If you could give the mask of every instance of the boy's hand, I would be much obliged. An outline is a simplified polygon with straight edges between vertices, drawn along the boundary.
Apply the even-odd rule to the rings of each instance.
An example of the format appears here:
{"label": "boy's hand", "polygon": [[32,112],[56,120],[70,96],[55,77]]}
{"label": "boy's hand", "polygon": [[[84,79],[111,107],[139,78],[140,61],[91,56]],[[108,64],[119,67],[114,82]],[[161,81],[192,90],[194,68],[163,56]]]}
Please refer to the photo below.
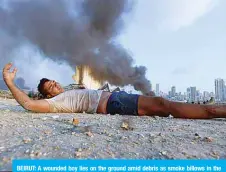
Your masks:
{"label": "boy's hand", "polygon": [[11,66],[12,68],[12,63],[9,63],[5,65],[3,69],[3,78],[6,83],[10,83],[14,81],[17,71],[17,70],[15,67],[12,72],[10,72]]}

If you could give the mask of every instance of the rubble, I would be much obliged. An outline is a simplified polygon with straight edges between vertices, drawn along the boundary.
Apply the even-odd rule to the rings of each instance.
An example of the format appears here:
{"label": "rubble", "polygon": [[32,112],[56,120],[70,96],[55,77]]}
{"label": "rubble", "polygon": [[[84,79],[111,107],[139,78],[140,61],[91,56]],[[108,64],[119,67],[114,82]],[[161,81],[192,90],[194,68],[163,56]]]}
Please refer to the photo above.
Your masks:
{"label": "rubble", "polygon": [[25,144],[29,143],[33,140],[29,138],[28,138],[24,138],[23,141]]}
{"label": "rubble", "polygon": [[131,127],[130,120],[128,119],[123,119],[121,126],[122,129],[127,130],[131,130],[134,128]]}
{"label": "rubble", "polygon": [[[128,159],[197,159],[222,159],[226,158],[225,149],[226,151],[226,138],[225,140],[226,130],[225,119],[219,120],[194,120],[172,119],[157,117],[145,117],[113,115],[85,114],[54,114],[43,114],[27,112],[15,107],[21,107],[13,101],[5,100],[0,98],[0,134],[1,138],[0,153],[0,171],[3,169],[11,170],[12,157],[24,159],[43,159],[62,158],[105,159],[113,158]],[[53,116],[60,116],[55,121]],[[5,108],[10,110],[4,113]]]}
{"label": "rubble", "polygon": [[197,133],[195,133],[195,136],[199,136],[199,134]]}
{"label": "rubble", "polygon": [[90,137],[93,137],[94,136],[93,133],[92,133],[89,131],[84,133],[86,134],[86,135]]}
{"label": "rubble", "polygon": [[160,151],[160,153],[158,154],[163,155],[167,155],[167,151]]}
{"label": "rubble", "polygon": [[59,115],[55,115],[51,117],[54,119],[58,119],[59,117]]}
{"label": "rubble", "polygon": [[51,134],[52,131],[50,130],[44,130],[43,133],[47,135]]}
{"label": "rubble", "polygon": [[30,153],[30,150],[28,148],[25,152],[26,154]]}
{"label": "rubble", "polygon": [[215,140],[211,137],[204,137],[203,141],[209,142],[213,142]]}
{"label": "rubble", "polygon": [[75,156],[77,157],[81,157],[82,153],[80,152],[75,152]]}
{"label": "rubble", "polygon": [[73,118],[73,123],[72,121],[73,125],[77,126],[79,124],[79,120],[75,118]]}
{"label": "rubble", "polygon": [[128,130],[129,128],[129,124],[126,122],[122,122],[121,128],[125,130]]}

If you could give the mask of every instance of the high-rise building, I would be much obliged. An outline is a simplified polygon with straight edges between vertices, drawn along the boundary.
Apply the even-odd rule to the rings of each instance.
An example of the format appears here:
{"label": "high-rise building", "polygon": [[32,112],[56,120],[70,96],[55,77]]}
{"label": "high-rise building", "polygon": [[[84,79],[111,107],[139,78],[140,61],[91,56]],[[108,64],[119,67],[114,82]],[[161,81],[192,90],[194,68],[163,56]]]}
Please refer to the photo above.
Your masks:
{"label": "high-rise building", "polygon": [[224,85],[224,102],[226,99],[226,85]]}
{"label": "high-rise building", "polygon": [[190,98],[191,102],[195,102],[196,100],[196,87],[190,87]]}
{"label": "high-rise building", "polygon": [[152,91],[152,84],[150,84],[150,91]]}
{"label": "high-rise building", "polygon": [[177,87],[173,86],[171,88],[171,96],[174,97],[175,97],[176,93],[176,88]]}
{"label": "high-rise building", "polygon": [[171,98],[172,96],[171,95],[171,91],[168,91],[168,97]]}
{"label": "high-rise building", "polygon": [[202,100],[202,97],[201,99],[202,95],[199,90],[196,90],[196,99],[194,100],[198,101]]}
{"label": "high-rise building", "polygon": [[156,84],[156,95],[159,96],[160,92],[159,88],[159,84]]}
{"label": "high-rise building", "polygon": [[209,100],[210,98],[210,93],[206,91],[204,91],[203,94],[203,101]]}
{"label": "high-rise building", "polygon": [[186,97],[186,98],[189,102],[191,97],[191,92],[190,88],[191,87],[187,88]]}
{"label": "high-rise building", "polygon": [[216,101],[219,101],[220,102],[225,100],[225,94],[224,96],[225,90],[225,83],[223,79],[219,78],[217,79],[215,79],[215,97]]}

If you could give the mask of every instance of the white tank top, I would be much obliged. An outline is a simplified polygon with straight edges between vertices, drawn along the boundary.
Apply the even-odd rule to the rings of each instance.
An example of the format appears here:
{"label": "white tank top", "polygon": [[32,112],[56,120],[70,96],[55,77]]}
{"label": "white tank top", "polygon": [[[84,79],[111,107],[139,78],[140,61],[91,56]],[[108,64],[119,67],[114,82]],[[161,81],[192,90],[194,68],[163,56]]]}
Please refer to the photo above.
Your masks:
{"label": "white tank top", "polygon": [[45,99],[50,105],[50,112],[54,112],[54,113],[58,112],[72,113],[84,113],[82,112],[91,113],[96,113],[97,109],[100,99],[101,95],[103,91],[101,90],[80,89],[79,89],[76,89],[72,90],[66,91],[50,99]]}

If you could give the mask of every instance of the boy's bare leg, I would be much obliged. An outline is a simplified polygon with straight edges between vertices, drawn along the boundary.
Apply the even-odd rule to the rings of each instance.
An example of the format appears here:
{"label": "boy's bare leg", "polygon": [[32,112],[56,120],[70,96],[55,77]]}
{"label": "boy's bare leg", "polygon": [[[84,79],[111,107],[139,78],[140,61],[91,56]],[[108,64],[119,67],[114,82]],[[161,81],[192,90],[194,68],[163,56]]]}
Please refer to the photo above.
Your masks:
{"label": "boy's bare leg", "polygon": [[138,111],[139,115],[144,115],[155,116],[153,115],[162,116],[167,116],[170,114],[176,118],[182,118],[197,119],[201,119],[222,118],[226,118],[226,106],[224,105],[219,106],[217,105],[208,105],[190,104],[175,102],[169,101],[160,97],[159,97],[140,96],[138,102]]}

